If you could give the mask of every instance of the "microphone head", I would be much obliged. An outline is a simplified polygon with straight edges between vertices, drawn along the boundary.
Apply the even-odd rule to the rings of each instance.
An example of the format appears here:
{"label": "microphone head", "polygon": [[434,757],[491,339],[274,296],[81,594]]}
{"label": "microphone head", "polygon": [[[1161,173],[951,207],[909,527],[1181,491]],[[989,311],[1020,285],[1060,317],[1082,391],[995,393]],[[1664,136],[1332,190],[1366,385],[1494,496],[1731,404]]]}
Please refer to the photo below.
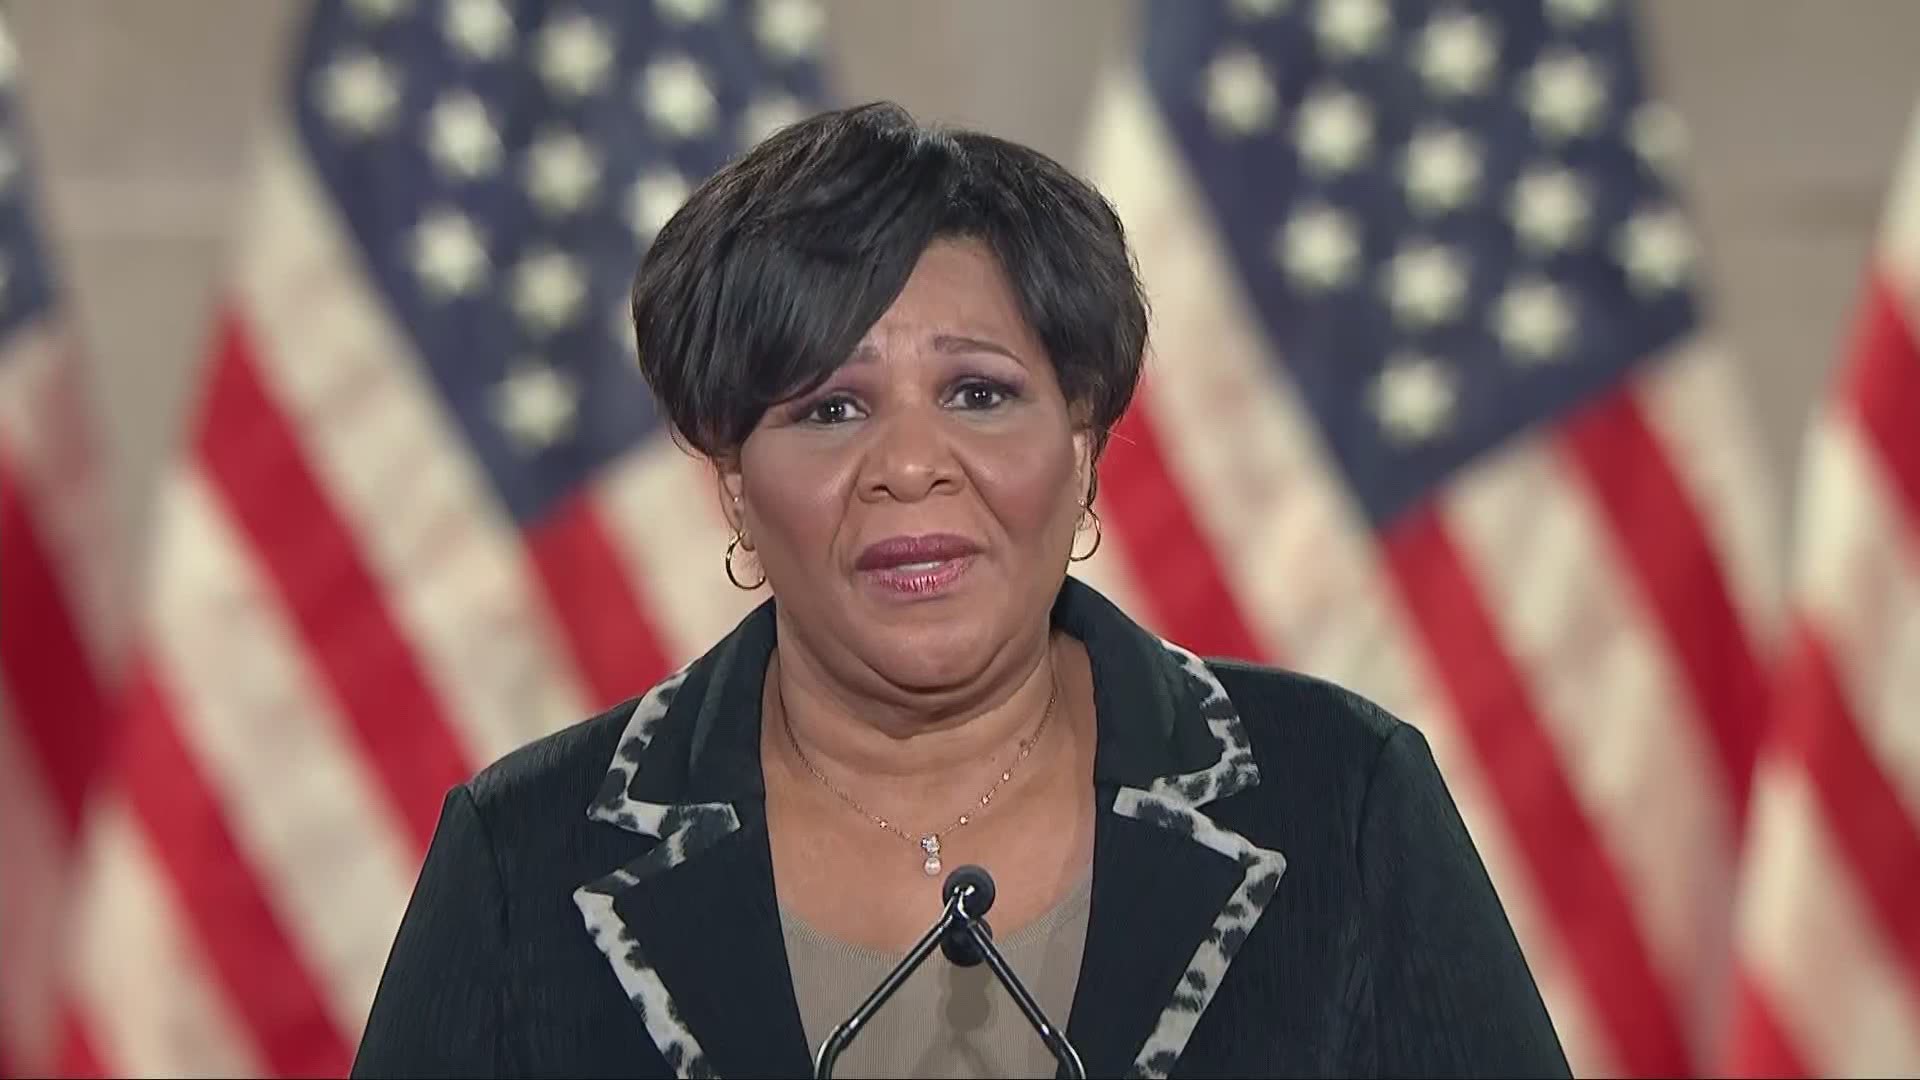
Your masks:
{"label": "microphone head", "polygon": [[[984,961],[985,955],[978,941],[967,929],[967,924],[956,924],[948,930],[941,940],[942,952],[955,966],[966,968],[978,965]],[[992,935],[991,925],[984,919],[972,919],[971,925],[978,928],[981,935],[991,941]]]}
{"label": "microphone head", "polygon": [[994,882],[988,871],[978,865],[968,864],[957,868],[947,878],[942,889],[943,901],[950,902],[958,895],[971,889],[971,893],[963,900],[964,914],[971,918],[977,919],[985,915],[992,907],[996,894]]}

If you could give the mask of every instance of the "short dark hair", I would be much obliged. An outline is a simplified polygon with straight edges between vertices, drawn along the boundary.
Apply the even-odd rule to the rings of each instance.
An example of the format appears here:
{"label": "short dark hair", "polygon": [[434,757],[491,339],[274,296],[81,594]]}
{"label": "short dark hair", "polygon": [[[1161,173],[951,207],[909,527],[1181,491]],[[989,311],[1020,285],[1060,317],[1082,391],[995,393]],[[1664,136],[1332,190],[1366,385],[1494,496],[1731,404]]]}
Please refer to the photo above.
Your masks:
{"label": "short dark hair", "polygon": [[643,259],[633,287],[632,308],[641,370],[678,435],[709,457],[737,451],[770,405],[815,390],[838,367],[902,291],[921,254],[935,239],[960,236],[985,242],[1009,278],[1024,315],[1046,349],[1069,405],[1093,429],[1096,454],[1128,405],[1139,377],[1147,333],[1146,305],[1120,220],[1097,191],[1053,160],[1030,148],[977,132],[924,127],[897,105],[882,102],[820,114],[779,131],[701,184],[660,232]]}

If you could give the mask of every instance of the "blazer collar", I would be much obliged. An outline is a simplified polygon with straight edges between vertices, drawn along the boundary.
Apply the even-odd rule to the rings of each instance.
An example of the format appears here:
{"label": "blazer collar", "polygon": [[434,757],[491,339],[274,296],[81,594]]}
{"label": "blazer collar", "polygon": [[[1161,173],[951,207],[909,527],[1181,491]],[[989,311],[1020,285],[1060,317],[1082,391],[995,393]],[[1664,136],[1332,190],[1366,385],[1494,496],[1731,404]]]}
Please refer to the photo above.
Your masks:
{"label": "blazer collar", "polygon": [[[776,636],[773,602],[768,600],[707,654],[661,682],[636,702],[588,818],[657,839],[647,852],[575,892],[586,925],[670,1066],[681,1076],[810,1074],[811,1051],[802,1032],[774,896],[759,757],[760,695]],[[1140,628],[1096,591],[1069,577],[1053,608],[1054,623],[1083,641],[1092,662],[1098,723],[1094,784],[1098,813],[1088,938],[1068,1031],[1091,1075],[1168,1075],[1237,951],[1277,888],[1285,859],[1212,821],[1202,807],[1256,786],[1260,776],[1240,717],[1221,684],[1196,656]]]}

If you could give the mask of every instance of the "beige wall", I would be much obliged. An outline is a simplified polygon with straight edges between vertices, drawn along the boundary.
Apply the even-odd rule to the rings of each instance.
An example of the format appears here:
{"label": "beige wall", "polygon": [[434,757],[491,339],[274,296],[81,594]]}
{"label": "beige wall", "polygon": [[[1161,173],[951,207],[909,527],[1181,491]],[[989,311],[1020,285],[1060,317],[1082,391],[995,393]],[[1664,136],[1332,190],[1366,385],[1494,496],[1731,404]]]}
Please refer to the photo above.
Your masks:
{"label": "beige wall", "polygon": [[[132,539],[144,519],[153,463],[174,435],[229,233],[229,211],[245,180],[246,130],[268,105],[282,43],[303,6],[298,0],[15,0],[7,12],[25,67],[26,93],[55,235],[112,424],[111,439],[120,468],[120,504]],[[1693,130],[1693,183],[1720,315],[1748,371],[1765,442],[1786,479],[1808,408],[1839,346],[1894,155],[1920,91],[1920,4],[1909,0],[1663,0],[1649,5],[1644,28],[1659,82]],[[977,124],[1074,161],[1094,70],[1126,49],[1136,11],[1122,0],[830,0],[829,49],[838,88],[849,98],[891,97],[928,116]]]}

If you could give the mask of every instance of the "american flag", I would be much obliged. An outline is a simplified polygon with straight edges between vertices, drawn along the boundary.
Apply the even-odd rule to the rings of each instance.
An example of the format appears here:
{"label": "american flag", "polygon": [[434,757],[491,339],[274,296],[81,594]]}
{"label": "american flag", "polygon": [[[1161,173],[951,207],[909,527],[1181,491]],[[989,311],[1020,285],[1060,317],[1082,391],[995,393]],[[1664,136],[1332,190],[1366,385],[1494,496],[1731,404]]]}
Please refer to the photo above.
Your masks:
{"label": "american flag", "polygon": [[1578,1074],[1688,1075],[1704,1065],[1726,988],[1736,850],[1760,728],[1775,594],[1771,500],[1735,382],[1702,313],[1696,242],[1674,178],[1675,122],[1646,86],[1628,9],[1607,0],[1418,3],[1381,0],[1148,0],[1138,61],[1113,74],[1100,93],[1090,165],[1130,227],[1154,305],[1156,351],[1140,401],[1118,432],[1103,470],[1103,510],[1112,540],[1096,577],[1167,634],[1201,651],[1270,659],[1354,686],[1425,730],[1495,880]]}
{"label": "american flag", "polygon": [[61,916],[83,812],[110,716],[109,688],[119,598],[113,571],[113,538],[85,369],[68,331],[62,295],[39,228],[26,134],[21,119],[18,60],[10,37],[0,28],[0,1074],[45,1058],[57,1031],[52,1008],[59,973]]}
{"label": "american flag", "polygon": [[1738,920],[1738,1011],[1724,1067],[1734,1074],[1768,1076],[1862,1076],[1920,1074],[1920,112],[1915,113],[1904,164],[1895,180],[1855,335],[1809,439],[1793,563],[1793,616],[1768,738],[1759,765]]}
{"label": "american flag", "polygon": [[190,442],[164,485],[111,794],[90,821],[89,878],[80,910],[66,1067],[114,1074],[339,1075],[345,1072],[446,790],[507,750],[635,693],[724,633],[752,601],[724,580],[725,533],[714,488],[665,432],[637,374],[625,296],[640,250],[702,175],[819,99],[820,10],[808,0],[521,0],[360,0],[318,3],[294,50],[283,109],[264,140],[230,290],[213,333]]}

